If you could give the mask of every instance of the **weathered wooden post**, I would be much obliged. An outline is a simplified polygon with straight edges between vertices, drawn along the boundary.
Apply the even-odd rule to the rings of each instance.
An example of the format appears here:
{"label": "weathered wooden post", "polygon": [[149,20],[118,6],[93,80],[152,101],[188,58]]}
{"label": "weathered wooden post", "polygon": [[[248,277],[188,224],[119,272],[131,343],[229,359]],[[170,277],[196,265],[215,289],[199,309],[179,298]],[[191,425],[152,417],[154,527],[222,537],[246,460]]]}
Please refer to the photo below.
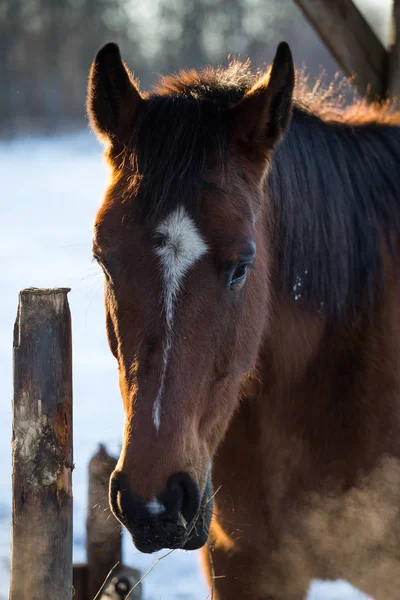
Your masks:
{"label": "weathered wooden post", "polygon": [[70,312],[67,298],[68,288],[49,289],[27,289],[20,292],[18,311],[14,334],[13,460],[12,538],[10,600],[70,600],[72,596],[72,407],[72,357]]}
{"label": "weathered wooden post", "polygon": [[109,478],[115,468],[117,460],[108,454],[104,446],[100,445],[98,452],[93,456],[89,464],[88,508],[86,530],[87,535],[86,540],[88,571],[88,586],[89,598],[93,599],[101,587],[108,573],[117,563],[121,564],[122,546],[122,529],[121,525],[110,511],[108,498]]}
{"label": "weathered wooden post", "polygon": [[125,599],[129,593],[129,600],[139,600],[142,596],[142,586],[139,582],[141,575],[138,570],[127,566],[122,563],[122,527],[111,512],[109,506],[108,493],[110,476],[116,465],[117,459],[110,456],[101,443],[98,450],[89,463],[88,472],[89,481],[88,490],[88,504],[86,526],[86,534],[87,564],[78,564],[73,566],[74,600],[112,600]]}

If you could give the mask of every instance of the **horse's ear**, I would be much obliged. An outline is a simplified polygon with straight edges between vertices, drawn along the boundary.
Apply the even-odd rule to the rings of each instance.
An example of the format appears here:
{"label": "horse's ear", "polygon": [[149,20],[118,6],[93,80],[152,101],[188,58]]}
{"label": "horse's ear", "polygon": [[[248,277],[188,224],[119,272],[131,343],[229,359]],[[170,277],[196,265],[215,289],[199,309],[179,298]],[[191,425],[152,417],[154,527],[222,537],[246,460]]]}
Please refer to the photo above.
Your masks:
{"label": "horse's ear", "polygon": [[278,143],[283,136],[289,124],[292,112],[292,101],[295,78],[295,71],[290,46],[285,42],[281,42],[278,46],[274,60],[269,73],[247,92],[243,99],[233,109],[233,133],[236,139],[247,144],[254,145],[264,151],[271,149]]}
{"label": "horse's ear", "polygon": [[143,101],[141,96],[130,73],[122,60],[118,46],[113,43],[108,43],[98,52],[94,60],[90,71],[87,100],[87,106],[90,122],[93,129],[101,138],[105,138],[113,142],[125,143],[129,139],[139,109]]}

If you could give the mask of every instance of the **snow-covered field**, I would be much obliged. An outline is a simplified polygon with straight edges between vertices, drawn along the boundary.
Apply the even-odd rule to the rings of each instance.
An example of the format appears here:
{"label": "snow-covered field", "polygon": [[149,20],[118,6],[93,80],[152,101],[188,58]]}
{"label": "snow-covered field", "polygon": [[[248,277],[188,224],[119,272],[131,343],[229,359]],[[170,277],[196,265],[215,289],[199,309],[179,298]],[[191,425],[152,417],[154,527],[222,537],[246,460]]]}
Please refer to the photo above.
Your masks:
{"label": "snow-covered field", "polygon": [[[84,529],[87,463],[100,442],[104,442],[112,453],[118,453],[122,428],[122,410],[117,383],[116,366],[106,344],[102,298],[102,277],[97,266],[91,263],[91,225],[106,183],[107,171],[101,160],[101,150],[94,137],[86,133],[53,139],[27,139],[0,143],[1,196],[0,201],[0,258],[1,280],[0,341],[0,507],[0,600],[7,598],[10,533],[11,491],[11,459],[12,329],[16,313],[18,290],[32,286],[42,287],[69,286],[72,290],[69,297],[73,322],[74,380],[74,529],[74,557],[77,562],[84,560]],[[145,600],[206,600],[208,591],[203,580],[197,553],[174,552],[159,563],[144,582]],[[331,584],[321,582],[313,584],[308,600],[361,600],[366,598],[343,582]],[[124,561],[146,571],[157,557],[138,554],[127,537],[124,541]]]}

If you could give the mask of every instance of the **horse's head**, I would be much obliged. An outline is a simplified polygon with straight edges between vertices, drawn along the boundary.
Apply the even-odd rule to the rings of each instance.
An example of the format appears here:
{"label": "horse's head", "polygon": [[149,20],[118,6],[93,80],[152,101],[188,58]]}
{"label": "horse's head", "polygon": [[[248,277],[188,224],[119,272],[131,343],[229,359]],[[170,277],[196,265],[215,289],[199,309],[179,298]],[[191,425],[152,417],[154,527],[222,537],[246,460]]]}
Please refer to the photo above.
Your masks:
{"label": "horse's head", "polygon": [[94,225],[94,255],[104,270],[107,331],[111,350],[118,362],[120,386],[126,415],[122,452],[109,488],[113,512],[130,531],[139,550],[150,552],[163,548],[197,549],[206,542],[212,513],[212,461],[239,401],[241,381],[254,367],[268,317],[270,267],[268,209],[262,186],[274,146],[279,142],[290,120],[294,72],[289,46],[280,44],[270,74],[250,87],[249,77],[236,63],[226,70],[207,71],[202,75],[188,73],[165,80],[153,95],[141,95],[113,43],[104,47],[95,58],[90,77],[88,107],[93,127],[108,145],[107,155],[112,171],[110,184]]}

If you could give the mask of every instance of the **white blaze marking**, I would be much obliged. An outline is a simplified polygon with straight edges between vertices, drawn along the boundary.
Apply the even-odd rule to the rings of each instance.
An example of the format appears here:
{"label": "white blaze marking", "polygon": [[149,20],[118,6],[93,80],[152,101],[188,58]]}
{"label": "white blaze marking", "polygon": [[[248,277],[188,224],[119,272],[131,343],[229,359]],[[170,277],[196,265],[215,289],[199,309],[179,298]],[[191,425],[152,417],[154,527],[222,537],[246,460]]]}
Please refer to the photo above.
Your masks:
{"label": "white blaze marking", "polygon": [[159,389],[153,407],[153,424],[158,432],[160,425],[160,417],[161,401],[164,390],[169,355],[172,345],[173,331],[174,305],[179,289],[180,283],[190,267],[203,255],[207,252],[207,247],[196,225],[187,213],[183,207],[179,207],[157,226],[156,233],[163,238],[162,245],[156,248],[156,252],[160,259],[163,271],[164,285],[164,305],[166,324],[166,336],[163,347],[163,362]]}
{"label": "white blaze marking", "polygon": [[155,498],[154,498],[146,504],[146,507],[148,511],[152,516],[156,516],[161,514],[165,512],[165,506],[161,503]]}

